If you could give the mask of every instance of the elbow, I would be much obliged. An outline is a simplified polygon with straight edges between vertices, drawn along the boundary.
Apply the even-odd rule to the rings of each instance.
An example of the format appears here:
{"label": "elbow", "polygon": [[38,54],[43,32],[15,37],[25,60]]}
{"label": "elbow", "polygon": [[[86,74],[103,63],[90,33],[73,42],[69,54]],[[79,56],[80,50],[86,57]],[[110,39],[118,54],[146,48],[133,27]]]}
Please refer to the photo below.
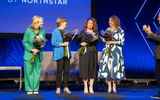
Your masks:
{"label": "elbow", "polygon": [[122,46],[126,43],[124,41],[120,44],[122,44]]}
{"label": "elbow", "polygon": [[52,43],[52,46],[55,47],[59,47],[59,43]]}

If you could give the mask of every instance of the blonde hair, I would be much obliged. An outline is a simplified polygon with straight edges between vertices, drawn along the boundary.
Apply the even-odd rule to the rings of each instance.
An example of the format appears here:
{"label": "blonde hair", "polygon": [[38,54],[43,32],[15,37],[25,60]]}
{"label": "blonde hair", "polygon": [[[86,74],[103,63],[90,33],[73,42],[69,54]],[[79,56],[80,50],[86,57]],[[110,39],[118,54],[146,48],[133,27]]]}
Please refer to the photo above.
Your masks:
{"label": "blonde hair", "polygon": [[31,23],[30,28],[34,31],[38,30],[39,29],[39,25],[38,25],[42,20],[43,22],[43,18],[39,16],[34,16],[32,19],[32,25]]}
{"label": "blonde hair", "polygon": [[61,24],[61,23],[66,22],[67,22],[66,18],[60,17],[61,18],[57,18],[56,23],[59,28]]}

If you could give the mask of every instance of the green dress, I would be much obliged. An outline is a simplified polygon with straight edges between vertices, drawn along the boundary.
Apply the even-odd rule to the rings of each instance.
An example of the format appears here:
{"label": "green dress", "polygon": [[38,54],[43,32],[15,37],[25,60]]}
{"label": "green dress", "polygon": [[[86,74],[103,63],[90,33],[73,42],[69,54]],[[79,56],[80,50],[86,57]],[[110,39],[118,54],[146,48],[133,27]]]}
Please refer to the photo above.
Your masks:
{"label": "green dress", "polygon": [[[23,44],[25,48],[24,57],[24,70],[25,86],[25,90],[28,91],[38,91],[39,89],[40,80],[41,64],[43,57],[42,50],[40,50],[40,52],[36,57],[35,62],[33,62],[33,63],[29,61],[33,54],[31,51],[33,48],[34,50],[33,42],[34,38],[36,35],[34,31],[30,29],[27,29],[24,35],[23,40]],[[45,31],[44,29],[40,29],[39,32],[39,34],[37,34],[43,36],[44,39],[45,37]]]}

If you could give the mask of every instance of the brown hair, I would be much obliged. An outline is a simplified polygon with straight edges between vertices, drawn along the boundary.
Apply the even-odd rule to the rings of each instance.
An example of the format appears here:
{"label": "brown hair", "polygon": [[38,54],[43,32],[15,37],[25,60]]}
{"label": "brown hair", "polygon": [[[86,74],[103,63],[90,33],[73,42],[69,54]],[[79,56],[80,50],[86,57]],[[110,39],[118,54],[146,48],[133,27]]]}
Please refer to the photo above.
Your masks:
{"label": "brown hair", "polygon": [[61,23],[66,22],[67,22],[66,19],[67,18],[59,17],[61,18],[57,18],[56,23],[59,28],[61,24]]}
{"label": "brown hair", "polygon": [[96,19],[92,18],[90,18],[86,20],[84,27],[84,29],[87,29],[87,25],[89,20],[91,20],[93,23],[93,29],[92,27],[93,31],[97,31],[98,27],[97,29],[97,24]]}
{"label": "brown hair", "polygon": [[114,22],[114,26],[117,28],[120,27],[120,21],[118,17],[116,16],[112,16],[110,17],[113,22]]}
{"label": "brown hair", "polygon": [[34,16],[32,19],[32,25],[31,23],[30,28],[34,31],[38,30],[39,28],[38,23],[39,23],[44,20],[43,19],[43,18],[39,16]]}

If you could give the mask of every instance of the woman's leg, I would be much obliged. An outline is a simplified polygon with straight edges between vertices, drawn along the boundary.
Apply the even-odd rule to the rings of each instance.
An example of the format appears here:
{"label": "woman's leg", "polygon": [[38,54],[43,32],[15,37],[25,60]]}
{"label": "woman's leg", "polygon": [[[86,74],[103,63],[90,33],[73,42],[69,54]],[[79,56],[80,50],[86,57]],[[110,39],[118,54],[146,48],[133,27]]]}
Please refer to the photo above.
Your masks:
{"label": "woman's leg", "polygon": [[34,83],[33,69],[34,68],[33,64],[29,61],[24,61],[24,71],[25,85],[25,91],[34,91],[34,84],[33,81]]}
{"label": "woman's leg", "polygon": [[70,63],[70,59],[66,58],[64,58],[64,64],[63,73],[63,77],[64,91],[66,93],[71,93],[71,92],[68,87],[68,81],[69,71]]}
{"label": "woman's leg", "polygon": [[89,90],[92,95],[94,92],[93,90],[94,78],[90,78],[90,85]]}
{"label": "woman's leg", "polygon": [[[40,78],[41,66],[41,61],[40,61],[38,56],[37,55],[34,65],[35,63],[34,69],[33,73],[34,71],[34,91],[39,91],[40,82]],[[37,93],[38,95],[38,92]]]}
{"label": "woman's leg", "polygon": [[116,79],[113,79],[113,92],[116,93],[117,93],[116,86]]}
{"label": "woman's leg", "polygon": [[56,78],[57,88],[56,93],[59,94],[60,94],[60,89],[61,91],[60,87],[61,89],[61,82],[62,76],[63,64],[64,60],[63,62],[63,58],[57,61],[57,69]]}
{"label": "woman's leg", "polygon": [[84,85],[84,94],[87,94],[88,92],[88,79],[83,79]]}
{"label": "woman's leg", "polygon": [[63,68],[64,66],[63,71],[63,81],[64,87],[68,87],[68,81],[69,71],[70,63],[70,59],[66,58],[64,60],[64,64]]}
{"label": "woman's leg", "polygon": [[109,78],[107,79],[108,83],[108,93],[110,94],[112,89],[111,86],[111,78]]}

